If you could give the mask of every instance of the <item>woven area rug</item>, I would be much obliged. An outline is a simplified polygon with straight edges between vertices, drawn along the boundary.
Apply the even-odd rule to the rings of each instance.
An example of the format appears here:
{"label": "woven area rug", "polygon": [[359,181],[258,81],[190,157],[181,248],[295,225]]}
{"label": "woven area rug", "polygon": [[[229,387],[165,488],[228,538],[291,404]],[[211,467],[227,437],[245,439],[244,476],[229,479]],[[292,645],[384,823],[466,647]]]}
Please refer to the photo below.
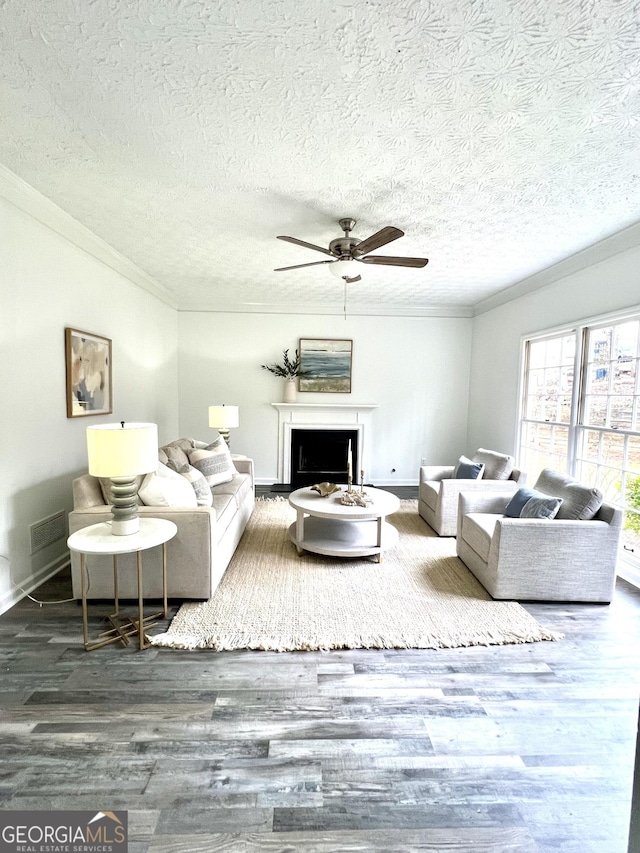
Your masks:
{"label": "woven area rug", "polygon": [[398,546],[385,553],[381,564],[371,558],[343,559],[305,553],[299,557],[286,532],[296,515],[286,499],[258,500],[250,522],[218,589],[211,601],[183,603],[166,633],[153,637],[153,645],[191,649],[323,650],[349,648],[450,648],[476,645],[509,644],[558,639],[562,636],[545,630],[519,603],[494,601],[455,555],[455,539],[437,537],[417,513],[417,501],[402,501],[400,510],[387,519],[400,531]]}

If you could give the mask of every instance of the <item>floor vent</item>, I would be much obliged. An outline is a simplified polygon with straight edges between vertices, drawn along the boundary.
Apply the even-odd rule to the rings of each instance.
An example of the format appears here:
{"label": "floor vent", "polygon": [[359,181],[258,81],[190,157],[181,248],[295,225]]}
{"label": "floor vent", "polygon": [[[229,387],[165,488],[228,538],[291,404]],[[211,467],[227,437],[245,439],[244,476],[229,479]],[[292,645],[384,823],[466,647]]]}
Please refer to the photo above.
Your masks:
{"label": "floor vent", "polygon": [[33,523],[30,527],[31,555],[41,550],[62,538],[66,536],[66,530],[65,511],[60,511],[40,521]]}

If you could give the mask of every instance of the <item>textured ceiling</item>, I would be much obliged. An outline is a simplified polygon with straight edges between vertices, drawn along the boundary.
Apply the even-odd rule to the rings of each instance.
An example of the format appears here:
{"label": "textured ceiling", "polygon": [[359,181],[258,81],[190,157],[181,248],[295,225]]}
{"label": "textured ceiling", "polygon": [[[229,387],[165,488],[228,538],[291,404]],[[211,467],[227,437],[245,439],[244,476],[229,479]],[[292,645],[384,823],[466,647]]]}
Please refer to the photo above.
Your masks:
{"label": "textured ceiling", "polygon": [[467,307],[640,220],[640,9],[632,0],[519,0],[439,3],[426,0],[139,0],[51,0],[26,3],[0,0],[0,162],[107,242],[174,294],[177,306],[187,309],[299,306],[312,310],[341,308],[343,286],[323,266],[276,274],[275,267],[321,260],[324,256],[274,239],[281,233],[324,245],[341,234],[336,220],[347,215],[359,220],[353,235],[363,238],[387,224],[401,228],[407,235],[377,253],[427,256],[431,263],[422,270],[362,266],[362,282],[348,286],[351,309],[416,311],[444,306]]}

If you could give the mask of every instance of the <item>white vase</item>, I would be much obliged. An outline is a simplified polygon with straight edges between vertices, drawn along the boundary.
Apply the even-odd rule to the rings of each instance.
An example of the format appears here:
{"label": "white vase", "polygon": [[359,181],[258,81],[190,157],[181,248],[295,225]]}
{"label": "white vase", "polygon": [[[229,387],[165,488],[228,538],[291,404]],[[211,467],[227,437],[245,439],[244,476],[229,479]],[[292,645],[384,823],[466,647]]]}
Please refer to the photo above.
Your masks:
{"label": "white vase", "polygon": [[283,400],[283,402],[287,403],[291,403],[295,402],[297,397],[296,386],[296,379],[287,379],[285,382]]}

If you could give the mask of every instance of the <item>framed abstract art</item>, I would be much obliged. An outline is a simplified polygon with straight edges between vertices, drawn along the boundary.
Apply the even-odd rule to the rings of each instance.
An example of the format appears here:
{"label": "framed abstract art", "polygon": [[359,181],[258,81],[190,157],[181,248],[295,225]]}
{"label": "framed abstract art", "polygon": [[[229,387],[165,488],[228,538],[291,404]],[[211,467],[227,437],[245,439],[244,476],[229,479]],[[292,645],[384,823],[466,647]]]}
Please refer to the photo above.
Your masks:
{"label": "framed abstract art", "polygon": [[112,369],[111,340],[97,335],[70,328],[65,328],[66,370],[66,398],[68,418],[107,414],[112,412]]}

